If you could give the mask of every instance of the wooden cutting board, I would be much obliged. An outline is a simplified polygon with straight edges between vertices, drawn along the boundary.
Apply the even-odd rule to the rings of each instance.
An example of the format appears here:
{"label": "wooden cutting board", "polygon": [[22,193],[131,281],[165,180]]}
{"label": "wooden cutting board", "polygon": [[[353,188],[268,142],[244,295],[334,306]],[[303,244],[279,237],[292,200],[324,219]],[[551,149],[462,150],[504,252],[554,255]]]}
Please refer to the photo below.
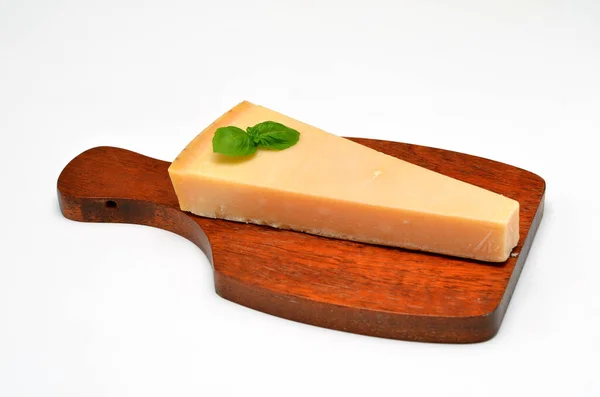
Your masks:
{"label": "wooden cutting board", "polygon": [[350,138],[359,143],[385,153],[512,198],[520,202],[520,242],[507,262],[495,264],[321,237],[262,226],[199,217],[181,211],[167,172],[170,163],[115,147],[97,147],[80,154],[65,167],[58,179],[58,199],[63,216],[76,221],[128,223],[152,226],[176,233],[190,240],[203,250],[213,265],[216,292],[224,298],[257,310],[288,319],[323,327],[366,335],[405,340],[452,343],[468,343],[488,340],[497,333],[542,217],[545,181],[533,173],[501,163],[465,154],[409,144],[377,140]]}

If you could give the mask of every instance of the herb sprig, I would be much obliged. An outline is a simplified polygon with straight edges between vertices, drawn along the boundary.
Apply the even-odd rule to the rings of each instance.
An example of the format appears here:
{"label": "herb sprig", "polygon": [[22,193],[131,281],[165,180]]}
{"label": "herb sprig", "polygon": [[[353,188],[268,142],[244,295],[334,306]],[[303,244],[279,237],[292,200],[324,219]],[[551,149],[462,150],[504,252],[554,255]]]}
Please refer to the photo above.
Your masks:
{"label": "herb sprig", "polygon": [[299,140],[300,134],[299,132],[280,123],[270,121],[266,121],[257,124],[251,127],[247,127],[246,131],[240,128],[233,126],[220,127],[216,131],[212,141],[213,147],[213,152],[231,156],[248,156],[254,154],[259,147],[264,149],[273,150],[283,150],[295,145]]}

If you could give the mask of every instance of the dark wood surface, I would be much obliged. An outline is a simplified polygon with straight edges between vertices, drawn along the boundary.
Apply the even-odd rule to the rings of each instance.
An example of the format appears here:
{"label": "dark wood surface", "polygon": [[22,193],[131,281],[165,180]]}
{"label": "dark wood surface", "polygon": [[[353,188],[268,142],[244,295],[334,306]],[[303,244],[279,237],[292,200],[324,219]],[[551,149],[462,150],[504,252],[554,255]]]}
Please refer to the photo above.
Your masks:
{"label": "dark wood surface", "polygon": [[215,290],[222,297],[254,309],[292,320],[338,330],[394,339],[451,343],[469,343],[489,340],[498,331],[542,216],[545,181],[531,172],[490,160],[449,151],[395,142],[352,138],[357,142],[383,152],[510,197],[520,202],[520,241],[514,252],[519,254],[502,264],[492,264],[450,257],[326,238],[267,227],[198,217],[181,211],[167,172],[170,163],[150,158],[127,150],[110,147],[97,147],[80,154],[65,167],[58,179],[58,197],[63,216],[76,221],[130,223],[152,226],[171,231],[189,239],[202,249],[213,265]]}

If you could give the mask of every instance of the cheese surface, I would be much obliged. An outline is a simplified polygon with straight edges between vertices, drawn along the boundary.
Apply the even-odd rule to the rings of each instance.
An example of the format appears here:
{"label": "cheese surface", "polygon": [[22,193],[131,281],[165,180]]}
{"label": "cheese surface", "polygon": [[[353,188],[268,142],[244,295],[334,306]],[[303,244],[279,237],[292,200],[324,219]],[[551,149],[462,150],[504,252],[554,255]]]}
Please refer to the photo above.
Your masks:
{"label": "cheese surface", "polygon": [[[293,119],[264,107],[243,101],[226,113],[197,136],[170,165],[169,172],[181,209],[201,216],[261,224],[331,237],[438,253],[500,263],[506,260],[519,240],[519,203],[506,197],[382,153]],[[244,129],[264,121],[276,121],[300,132],[300,140],[296,145],[281,151],[259,149],[255,155],[244,157],[233,157],[212,152],[212,138],[217,128],[232,125]]]}

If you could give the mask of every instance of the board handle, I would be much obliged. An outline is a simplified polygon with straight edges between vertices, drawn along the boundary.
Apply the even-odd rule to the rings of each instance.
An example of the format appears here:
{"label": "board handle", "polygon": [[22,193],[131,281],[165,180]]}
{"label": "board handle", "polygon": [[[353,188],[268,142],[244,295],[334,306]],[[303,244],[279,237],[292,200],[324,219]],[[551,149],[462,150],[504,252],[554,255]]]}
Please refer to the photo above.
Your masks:
{"label": "board handle", "polygon": [[75,221],[88,222],[128,223],[155,227],[170,231],[189,239],[201,248],[212,262],[212,252],[207,236],[192,216],[180,211],[177,199],[168,175],[168,168],[170,163],[151,158],[125,149],[104,146],[90,149],[80,154],[70,161],[58,177],[57,186],[58,201],[62,214],[67,218]]}

